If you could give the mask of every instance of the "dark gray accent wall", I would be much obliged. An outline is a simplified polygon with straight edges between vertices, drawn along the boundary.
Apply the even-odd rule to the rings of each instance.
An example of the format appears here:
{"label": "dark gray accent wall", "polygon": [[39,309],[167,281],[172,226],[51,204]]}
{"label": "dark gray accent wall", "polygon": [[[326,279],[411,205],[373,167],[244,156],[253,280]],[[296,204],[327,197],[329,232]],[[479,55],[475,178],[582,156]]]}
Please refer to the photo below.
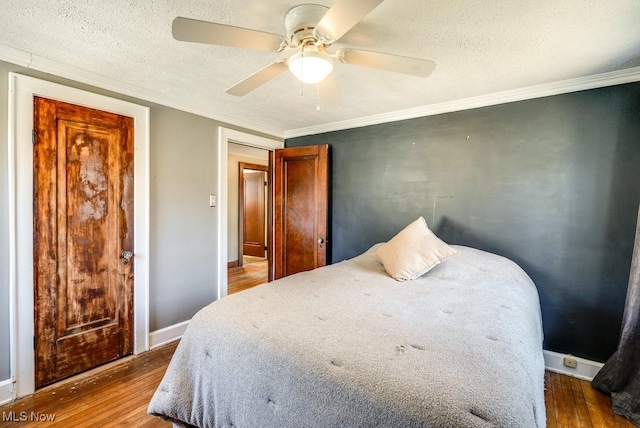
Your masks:
{"label": "dark gray accent wall", "polygon": [[623,85],[303,137],[287,139],[286,147],[330,143],[332,156],[331,237],[333,262],[356,256],[377,242],[387,240],[421,214],[433,230],[446,242],[479,248],[508,257],[520,264],[536,283],[540,295],[545,335],[545,349],[604,362],[617,347],[630,267],[636,218],[640,197],[640,83]]}

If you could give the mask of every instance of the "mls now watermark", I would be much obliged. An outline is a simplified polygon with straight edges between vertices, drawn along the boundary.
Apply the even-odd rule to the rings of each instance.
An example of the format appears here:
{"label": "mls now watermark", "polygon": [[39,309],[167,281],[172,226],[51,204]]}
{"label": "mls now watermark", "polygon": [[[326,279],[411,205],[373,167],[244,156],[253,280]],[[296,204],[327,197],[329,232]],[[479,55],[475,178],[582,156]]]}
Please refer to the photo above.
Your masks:
{"label": "mls now watermark", "polygon": [[7,412],[3,411],[2,416],[2,421],[5,422],[54,422],[56,415],[54,414],[42,413],[33,411],[29,412],[24,411],[20,412],[13,412],[15,411]]}

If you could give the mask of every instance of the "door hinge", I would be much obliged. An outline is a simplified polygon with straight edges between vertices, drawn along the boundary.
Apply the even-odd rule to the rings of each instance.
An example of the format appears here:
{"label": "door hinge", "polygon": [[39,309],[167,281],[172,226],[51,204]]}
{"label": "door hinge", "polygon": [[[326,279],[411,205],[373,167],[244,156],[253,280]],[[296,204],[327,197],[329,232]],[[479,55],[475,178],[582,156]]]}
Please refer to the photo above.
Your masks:
{"label": "door hinge", "polygon": [[33,336],[33,346],[34,348],[32,349],[36,350],[37,348],[37,337],[35,336]]}
{"label": "door hinge", "polygon": [[37,142],[37,133],[35,129],[32,129],[32,143],[34,146]]}

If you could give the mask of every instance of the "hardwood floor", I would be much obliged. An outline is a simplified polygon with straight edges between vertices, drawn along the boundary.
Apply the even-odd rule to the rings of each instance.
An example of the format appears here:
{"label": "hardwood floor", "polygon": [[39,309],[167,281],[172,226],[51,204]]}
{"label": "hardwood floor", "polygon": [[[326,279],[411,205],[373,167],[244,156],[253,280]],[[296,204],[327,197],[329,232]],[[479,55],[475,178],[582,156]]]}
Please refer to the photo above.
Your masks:
{"label": "hardwood floor", "polygon": [[0,407],[0,427],[29,427],[33,426],[60,427],[171,427],[171,424],[146,413],[147,406],[165,371],[169,361],[175,350],[177,342],[167,345],[135,357],[129,357],[37,391],[32,395]]}
{"label": "hardwood floor", "polygon": [[268,268],[267,261],[258,261],[260,262],[247,263],[240,267],[233,267],[228,269],[228,294],[231,294],[250,288],[268,281]]}
{"label": "hardwood floor", "polygon": [[612,412],[610,398],[592,388],[589,382],[575,378],[546,371],[545,376],[545,399],[547,411],[547,428],[583,428],[587,427],[598,428],[629,428],[636,427],[630,421]]}
{"label": "hardwood floor", "polygon": [[[172,425],[160,419],[146,414],[148,402],[159,384],[178,342],[174,342],[158,349],[120,361],[43,389],[30,396],[0,407],[0,427],[167,427]],[[546,388],[547,428],[631,428],[635,426],[625,419],[612,413],[610,398],[592,389],[588,382],[547,371],[545,378]],[[23,422],[19,421],[23,415],[27,420]],[[54,419],[46,423],[47,418]]]}

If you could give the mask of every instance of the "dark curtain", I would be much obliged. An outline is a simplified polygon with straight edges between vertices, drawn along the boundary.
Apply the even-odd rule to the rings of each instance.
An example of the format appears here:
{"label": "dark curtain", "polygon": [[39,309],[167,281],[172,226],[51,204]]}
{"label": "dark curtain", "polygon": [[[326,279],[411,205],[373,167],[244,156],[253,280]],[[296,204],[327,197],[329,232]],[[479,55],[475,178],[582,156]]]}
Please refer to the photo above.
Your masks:
{"label": "dark curtain", "polygon": [[619,345],[617,350],[593,379],[592,386],[597,389],[610,395],[612,400],[613,411],[640,426],[640,212],[636,232],[631,271],[622,325],[622,331]]}

